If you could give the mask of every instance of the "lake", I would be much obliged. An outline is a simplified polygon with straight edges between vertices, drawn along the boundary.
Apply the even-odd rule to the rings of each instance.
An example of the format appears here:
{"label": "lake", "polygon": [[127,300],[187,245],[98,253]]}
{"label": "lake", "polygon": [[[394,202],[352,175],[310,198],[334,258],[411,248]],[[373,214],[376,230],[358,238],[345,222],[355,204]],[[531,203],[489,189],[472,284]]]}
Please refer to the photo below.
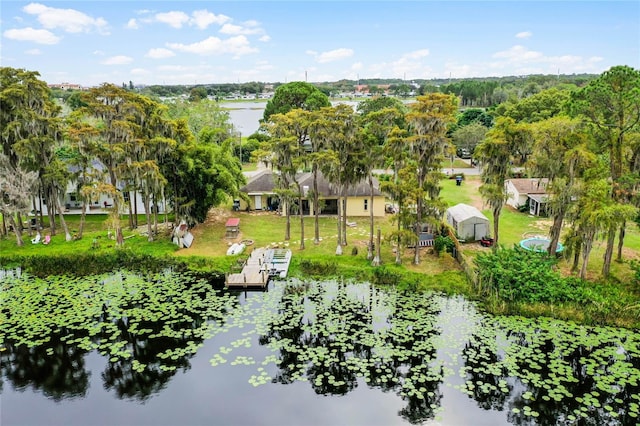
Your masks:
{"label": "lake", "polygon": [[582,326],[555,320],[488,316],[462,297],[408,293],[338,280],[312,281],[291,280],[270,282],[267,291],[234,292],[221,289],[221,283],[204,276],[167,271],[146,275],[123,272],[85,277],[51,277],[40,279],[17,273],[5,275],[0,282],[0,338],[2,425],[301,425],[379,425],[402,424],[455,425],[560,424],[626,425],[638,423],[640,396],[640,335],[632,330]]}
{"label": "lake", "polygon": [[[255,102],[220,102],[220,107],[228,111],[231,123],[241,132],[243,136],[249,136],[259,129],[259,121],[263,118],[266,101],[257,101]],[[339,103],[347,104],[354,107],[357,106],[358,102],[352,101],[331,101],[332,105],[336,105]]]}

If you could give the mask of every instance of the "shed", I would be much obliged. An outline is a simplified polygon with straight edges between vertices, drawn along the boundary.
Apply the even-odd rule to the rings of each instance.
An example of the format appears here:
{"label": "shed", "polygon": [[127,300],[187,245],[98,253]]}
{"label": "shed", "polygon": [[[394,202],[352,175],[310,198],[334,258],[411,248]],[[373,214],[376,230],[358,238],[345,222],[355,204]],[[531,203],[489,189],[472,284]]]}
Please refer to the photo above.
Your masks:
{"label": "shed", "polygon": [[228,238],[234,238],[238,236],[240,219],[238,218],[229,218],[226,223],[226,233],[225,237]]}
{"label": "shed", "polygon": [[488,218],[481,213],[478,209],[470,205],[461,203],[447,209],[446,214],[447,223],[451,225],[460,239],[468,241],[470,240],[475,241],[481,240],[484,237],[489,235],[490,224]]}

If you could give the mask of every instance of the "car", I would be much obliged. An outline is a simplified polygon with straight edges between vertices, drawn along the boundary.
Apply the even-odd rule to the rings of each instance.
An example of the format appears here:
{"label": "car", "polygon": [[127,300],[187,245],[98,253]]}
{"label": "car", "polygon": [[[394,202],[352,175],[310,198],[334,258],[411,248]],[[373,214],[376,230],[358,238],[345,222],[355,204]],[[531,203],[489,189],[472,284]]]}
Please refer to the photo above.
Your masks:
{"label": "car", "polygon": [[461,158],[464,159],[470,159],[472,155],[471,156],[471,151],[465,148],[458,148],[456,152],[456,155]]}

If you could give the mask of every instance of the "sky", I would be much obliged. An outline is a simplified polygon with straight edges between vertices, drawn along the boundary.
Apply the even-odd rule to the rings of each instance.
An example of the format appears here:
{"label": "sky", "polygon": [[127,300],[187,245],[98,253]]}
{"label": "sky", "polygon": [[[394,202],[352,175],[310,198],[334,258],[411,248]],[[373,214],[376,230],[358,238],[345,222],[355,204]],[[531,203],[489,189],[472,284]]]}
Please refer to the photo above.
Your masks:
{"label": "sky", "polygon": [[28,1],[2,0],[0,7],[0,66],[39,71],[40,78],[50,84],[67,83],[94,86],[104,83],[145,85],[158,84],[199,84],[302,81],[317,82],[374,78],[425,79],[550,74],[601,73],[615,65],[627,65],[640,70],[640,1],[427,1],[348,1],[104,1]]}

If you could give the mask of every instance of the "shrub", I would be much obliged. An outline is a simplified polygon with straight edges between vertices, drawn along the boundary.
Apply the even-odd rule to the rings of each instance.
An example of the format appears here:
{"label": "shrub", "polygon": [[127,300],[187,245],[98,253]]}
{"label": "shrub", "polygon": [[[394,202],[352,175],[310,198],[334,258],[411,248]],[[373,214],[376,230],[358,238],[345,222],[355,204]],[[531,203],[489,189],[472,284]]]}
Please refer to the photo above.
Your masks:
{"label": "shrub", "polygon": [[387,268],[383,267],[377,267],[372,270],[370,280],[373,284],[380,285],[389,285],[394,286],[398,284],[402,279],[402,275]]}
{"label": "shrub", "polygon": [[434,248],[435,252],[439,254],[439,253],[443,252],[453,253],[455,245],[454,241],[448,236],[439,235],[434,238]]}
{"label": "shrub", "polygon": [[300,270],[305,274],[312,276],[323,276],[323,277],[336,275],[337,271],[337,265],[335,261],[319,261],[308,259],[302,259],[300,262]]}
{"label": "shrub", "polygon": [[480,254],[475,261],[478,271],[478,283],[483,294],[496,294],[501,299],[513,302],[553,302],[576,301],[582,298],[583,281],[574,277],[565,278],[554,268],[558,259],[550,257],[543,253],[530,252],[516,247],[512,249],[500,249],[493,253]]}

